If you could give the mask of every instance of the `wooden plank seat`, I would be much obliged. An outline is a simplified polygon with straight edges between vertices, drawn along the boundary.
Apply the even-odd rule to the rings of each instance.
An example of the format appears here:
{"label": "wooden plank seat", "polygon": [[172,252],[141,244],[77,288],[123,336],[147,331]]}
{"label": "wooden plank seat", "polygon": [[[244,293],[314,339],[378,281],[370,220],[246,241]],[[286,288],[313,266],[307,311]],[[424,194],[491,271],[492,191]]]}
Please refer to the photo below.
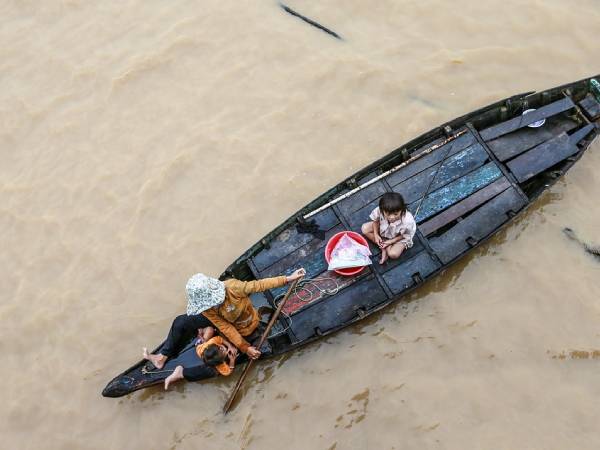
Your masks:
{"label": "wooden plank seat", "polygon": [[[434,163],[429,167],[393,185],[392,190],[401,193],[408,204],[416,202],[424,195],[428,187],[432,191],[442,187],[482,166],[488,159],[487,153],[479,143],[473,143],[466,148],[456,152],[446,160],[438,171],[440,163]],[[385,191],[382,185],[368,195],[355,200],[352,207],[346,206],[341,211],[351,230],[359,232],[362,224],[370,220],[369,215],[378,205],[379,199]],[[436,176],[434,183],[430,187],[431,179]],[[348,203],[354,196],[345,200]],[[366,204],[359,202],[369,200]]]}
{"label": "wooden plank seat", "polygon": [[569,110],[576,106],[568,96],[564,98],[539,108],[534,111],[524,115],[520,115],[509,120],[483,130],[479,133],[484,141],[489,141],[497,138],[503,135],[513,132],[539,120],[548,118]]}
{"label": "wooden plank seat", "polygon": [[349,197],[339,202],[336,207],[340,214],[346,217],[350,217],[355,212],[363,207],[367,204],[372,202],[380,197],[387,191],[386,187],[382,181],[378,181],[353,194]]}
{"label": "wooden plank seat", "polygon": [[439,214],[420,224],[419,229],[424,236],[428,236],[445,226],[470,212],[487,201],[505,190],[511,186],[509,180],[505,177],[501,177],[487,186],[472,194]]}
{"label": "wooden plank seat", "polygon": [[[313,240],[314,236],[309,233],[299,233],[296,228],[296,224],[293,224],[276,237],[268,243],[269,247],[265,248],[253,257],[252,261],[259,272],[263,272],[267,268],[282,258]],[[340,223],[338,218],[332,208],[328,208],[313,217],[317,225],[323,230],[327,231]]]}
{"label": "wooden plank seat", "polygon": [[315,254],[324,255],[324,249],[328,240],[335,234],[344,230],[343,225],[339,224],[325,233],[325,240],[315,239],[293,251],[270,266],[259,273],[261,278],[277,276],[283,274],[289,274],[298,268],[308,264],[317,267],[313,260]]}
{"label": "wooden plank seat", "polygon": [[[455,154],[476,143],[476,139],[472,133],[468,132],[439,148],[429,154],[417,159],[409,164],[386,177],[387,183],[392,187],[434,165],[439,163],[444,157],[448,158]],[[428,144],[421,150],[414,152],[415,155],[420,153],[420,151],[424,151],[436,144],[437,140]]]}
{"label": "wooden plank seat", "polygon": [[594,125],[589,124],[571,135],[566,133],[562,133],[556,137],[537,146],[532,149],[508,162],[507,166],[519,183],[521,183],[548,169],[579,151],[579,149],[576,144],[594,129]]}
{"label": "wooden plank seat", "polygon": [[[502,176],[502,172],[494,162],[490,162],[476,170],[454,181],[443,187],[432,192],[423,200],[421,208],[416,218],[417,223],[420,223],[467,197],[478,190],[491,183]],[[409,210],[414,213],[418,205],[419,201],[415,201],[408,206]]]}
{"label": "wooden plank seat", "polygon": [[579,105],[588,118],[593,121],[600,119],[600,103],[589,93],[584,99],[579,102]]}
{"label": "wooden plank seat", "polygon": [[536,128],[525,127],[490,141],[486,143],[499,161],[504,162],[542,143],[563,132],[567,132],[572,130],[578,126],[576,122],[568,118],[562,118],[554,117],[549,119],[542,127]]}
{"label": "wooden plank seat", "polygon": [[509,219],[509,214],[518,212],[525,204],[525,200],[512,186],[484,204],[444,233],[429,240],[432,248],[441,260],[445,264],[460,256],[479,241],[488,236]]}
{"label": "wooden plank seat", "polygon": [[383,279],[394,295],[423,281],[429,275],[440,267],[440,263],[426,251],[421,251],[411,258],[399,260],[401,262],[383,274]]}
{"label": "wooden plank seat", "polygon": [[292,316],[291,330],[295,338],[300,341],[318,335],[360,316],[363,311],[367,311],[389,299],[382,287],[372,274],[370,274],[349,287],[345,288],[338,294],[329,298],[325,301],[314,301],[302,308],[303,313]]}
{"label": "wooden plank seat", "polygon": [[[438,163],[392,187],[393,191],[401,193],[407,204],[409,204],[420,199],[426,192],[428,188],[432,191],[442,187],[483,165],[489,158],[488,154],[485,150],[479,143],[476,143],[446,159],[443,163]],[[435,176],[433,184],[430,183]]]}

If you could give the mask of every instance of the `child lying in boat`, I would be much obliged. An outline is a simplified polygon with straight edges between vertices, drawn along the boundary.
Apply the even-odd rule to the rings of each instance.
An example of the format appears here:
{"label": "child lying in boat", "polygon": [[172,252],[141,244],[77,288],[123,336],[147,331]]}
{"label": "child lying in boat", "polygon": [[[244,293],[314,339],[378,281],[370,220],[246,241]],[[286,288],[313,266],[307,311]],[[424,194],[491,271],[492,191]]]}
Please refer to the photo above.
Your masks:
{"label": "child lying in boat", "polygon": [[388,258],[395,259],[399,258],[406,249],[412,247],[413,243],[413,238],[416,231],[416,223],[414,217],[407,209],[403,197],[398,193],[386,193],[380,198],[379,206],[372,211],[369,217],[371,221],[363,224],[361,228],[363,234],[381,248],[381,255],[380,264],[384,264]]}
{"label": "child lying in boat", "polygon": [[[227,340],[220,336],[214,336],[215,331],[213,327],[207,327],[203,329],[199,329],[198,338],[196,342],[196,352],[206,365],[213,367],[220,375],[227,376],[231,374],[235,365],[235,361],[238,354],[237,348]],[[195,381],[195,376],[190,372],[194,369],[186,369],[179,364],[170,375],[165,379],[164,386],[166,391],[170,384],[185,378],[191,381]]]}

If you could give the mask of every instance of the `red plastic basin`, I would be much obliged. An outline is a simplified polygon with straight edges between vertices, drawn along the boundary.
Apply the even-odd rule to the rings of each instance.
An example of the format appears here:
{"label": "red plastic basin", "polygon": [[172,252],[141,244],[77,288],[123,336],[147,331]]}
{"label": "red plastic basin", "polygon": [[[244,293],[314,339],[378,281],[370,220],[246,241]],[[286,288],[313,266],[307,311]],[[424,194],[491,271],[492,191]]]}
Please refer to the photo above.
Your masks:
{"label": "red plastic basin", "polygon": [[[368,243],[366,239],[360,234],[352,231],[343,231],[336,234],[330,238],[326,245],[325,250],[325,258],[328,264],[330,262],[331,254],[335,246],[342,237],[342,236],[346,235],[355,241],[359,243],[368,247]],[[335,269],[334,271],[339,274],[345,276],[352,276],[357,274],[361,272],[366,266],[361,266],[359,267],[348,268],[340,269]]]}

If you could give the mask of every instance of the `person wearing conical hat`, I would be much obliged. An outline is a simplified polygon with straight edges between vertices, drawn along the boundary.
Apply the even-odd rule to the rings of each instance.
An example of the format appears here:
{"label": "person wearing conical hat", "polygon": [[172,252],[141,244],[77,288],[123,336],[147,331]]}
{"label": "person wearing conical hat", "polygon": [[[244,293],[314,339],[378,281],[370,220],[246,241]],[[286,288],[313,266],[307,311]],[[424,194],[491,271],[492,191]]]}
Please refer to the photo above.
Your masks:
{"label": "person wearing conical hat", "polygon": [[[236,347],[252,359],[260,358],[261,352],[249,343],[248,339],[256,330],[259,324],[259,316],[249,297],[250,294],[277,288],[303,277],[306,272],[302,267],[289,276],[281,276],[250,281],[242,281],[234,278],[223,281],[212,278],[200,273],[194,275],[187,281],[186,290],[188,302],[187,309],[187,314],[177,316],[174,320],[165,342],[158,353],[150,355],[145,347],[142,356],[151,362],[157,369],[161,369],[169,358],[176,356],[179,351],[196,334],[198,329],[214,326]],[[183,376],[187,375],[183,369]]]}

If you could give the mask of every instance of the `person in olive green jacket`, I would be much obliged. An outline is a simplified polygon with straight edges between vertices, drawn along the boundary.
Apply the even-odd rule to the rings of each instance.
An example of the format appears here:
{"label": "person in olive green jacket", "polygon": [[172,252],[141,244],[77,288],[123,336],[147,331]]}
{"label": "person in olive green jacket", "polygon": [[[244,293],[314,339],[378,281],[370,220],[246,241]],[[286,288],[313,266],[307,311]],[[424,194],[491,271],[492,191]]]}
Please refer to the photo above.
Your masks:
{"label": "person in olive green jacket", "polygon": [[[259,350],[250,344],[246,338],[250,337],[255,331],[259,324],[259,316],[249,297],[250,294],[280,287],[304,276],[306,272],[302,267],[289,276],[281,276],[250,281],[243,281],[235,279],[229,279],[223,282],[200,273],[193,276],[189,279],[186,288],[188,301],[187,314],[181,315],[175,318],[164,344],[156,354],[149,354],[145,347],[143,351],[143,357],[151,362],[157,369],[161,369],[169,358],[176,356],[179,351],[199,330],[212,325],[234,345],[251,359],[257,359],[262,354]],[[186,369],[183,369],[183,375],[186,379],[193,378],[192,372],[186,378]]]}

